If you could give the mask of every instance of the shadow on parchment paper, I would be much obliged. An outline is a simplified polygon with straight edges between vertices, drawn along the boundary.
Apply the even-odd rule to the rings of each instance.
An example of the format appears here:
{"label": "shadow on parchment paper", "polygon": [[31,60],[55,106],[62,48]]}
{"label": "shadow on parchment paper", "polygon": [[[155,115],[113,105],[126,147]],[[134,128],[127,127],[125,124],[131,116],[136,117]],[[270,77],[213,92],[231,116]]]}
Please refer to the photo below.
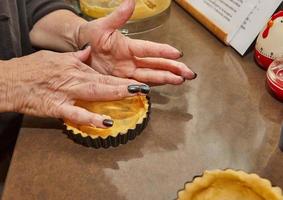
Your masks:
{"label": "shadow on parchment paper", "polygon": [[[265,145],[261,147],[261,152],[258,157],[257,162],[257,171],[265,170],[268,166],[271,167],[270,164],[272,165],[275,163],[269,162],[274,158],[272,157],[277,156],[277,151],[279,142],[281,125],[283,124],[283,110],[282,103],[278,101],[270,94],[266,91],[262,96],[259,103],[259,111],[263,119],[266,124],[265,131],[266,132],[264,140],[265,141]],[[280,159],[277,165],[281,165],[281,169],[283,169],[283,162],[280,163]],[[273,167],[276,169],[276,166]]]}
{"label": "shadow on parchment paper", "polygon": [[[250,98],[252,99],[250,106],[250,108],[253,108],[257,117],[253,116],[249,116],[254,119],[253,124],[260,127],[254,129],[254,134],[250,136],[254,137],[254,143],[250,143],[250,145],[254,145],[254,149],[258,151],[255,154],[255,162],[253,166],[252,164],[251,172],[255,172],[262,176],[270,179],[273,183],[279,186],[283,187],[282,177],[283,161],[283,153],[281,153],[278,147],[279,140],[280,134],[280,128],[283,122],[283,109],[282,104],[273,98],[267,91],[265,87],[265,72],[249,61],[252,60],[253,54],[250,54],[245,57],[239,63],[234,59],[235,55],[230,53],[226,55],[231,59],[237,62],[236,64],[240,67],[243,79],[247,80],[251,91],[255,91]],[[257,83],[262,80],[261,84]],[[259,99],[257,95],[261,95]],[[261,77],[260,81],[258,79]]]}
{"label": "shadow on parchment paper", "polygon": [[[281,104],[281,103],[276,100],[266,91],[262,96],[259,103],[259,112],[262,117],[263,121],[264,124],[265,122],[265,136],[263,139],[264,142],[260,148],[260,153],[258,154],[256,171],[259,171],[263,169],[267,166],[270,161],[271,158],[278,147],[280,135],[280,128],[283,122],[283,108]],[[281,166],[282,168],[283,170],[283,166]]]}
{"label": "shadow on parchment paper", "polygon": [[[206,112],[215,113],[215,117],[210,119],[210,123],[201,123],[207,125],[197,125],[198,133],[207,133],[197,135],[197,141],[205,141],[209,138],[217,138],[217,143],[224,149],[226,148],[229,154],[225,154],[226,158],[226,162],[220,162],[223,168],[239,168],[249,172],[253,172],[261,168],[268,159],[273,151],[270,146],[274,147],[277,142],[274,138],[278,134],[270,131],[276,129],[277,125],[266,119],[260,109],[263,109],[261,95],[266,92],[264,86],[265,72],[256,67],[252,60],[252,55],[242,58],[232,50],[226,50],[219,55],[219,61],[215,60],[213,69],[208,68],[200,73],[206,73],[207,80],[201,84],[199,91],[204,91],[200,94],[204,100],[210,98],[215,102],[211,106],[205,105]],[[218,90],[211,92],[204,89],[213,87],[222,89]],[[267,110],[274,106],[272,100],[267,100],[272,105],[265,105]],[[223,123],[223,121],[227,122],[231,121],[233,123]],[[221,86],[225,83],[225,87]],[[213,163],[218,167],[217,163]],[[204,152],[209,154],[209,151]]]}
{"label": "shadow on parchment paper", "polygon": [[[283,110],[282,103],[278,102],[274,99],[274,101],[270,101],[270,98],[273,98],[270,94],[266,93],[262,97],[260,104],[260,113],[264,116],[265,120],[271,122],[276,125],[270,126],[268,132],[273,137],[269,137],[266,149],[268,149],[268,154],[264,155],[264,148],[263,151],[263,155],[261,156],[268,158],[264,163],[264,165],[257,172],[263,177],[265,177],[272,181],[273,185],[283,188],[283,152],[280,151],[279,147],[280,129],[283,123]],[[259,163],[263,163],[262,162],[259,158]]]}
{"label": "shadow on parchment paper", "polygon": [[274,152],[272,154],[267,163],[267,164],[264,169],[263,169],[258,173],[263,177],[265,177],[272,181],[272,183],[273,185],[281,187],[283,190],[283,153],[278,149],[280,148],[276,148]]}
{"label": "shadow on parchment paper", "polygon": [[259,108],[259,110],[263,117],[267,120],[276,124],[280,124],[279,125],[283,124],[283,104],[272,97],[273,96],[267,93],[269,92],[265,92],[260,101]]}

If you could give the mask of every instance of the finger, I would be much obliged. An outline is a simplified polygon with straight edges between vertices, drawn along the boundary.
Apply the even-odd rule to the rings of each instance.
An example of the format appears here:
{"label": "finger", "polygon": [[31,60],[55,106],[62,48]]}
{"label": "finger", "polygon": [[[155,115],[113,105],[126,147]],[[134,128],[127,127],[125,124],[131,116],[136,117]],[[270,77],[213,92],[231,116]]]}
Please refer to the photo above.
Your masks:
{"label": "finger", "polygon": [[167,59],[161,58],[136,58],[136,63],[138,67],[143,68],[148,68],[156,70],[162,70],[169,71],[177,75],[190,80],[195,78],[195,73],[188,68],[184,63],[178,62],[174,60]]}
{"label": "finger", "polygon": [[99,84],[96,82],[89,82],[87,83],[82,84],[78,85],[75,85],[71,90],[71,94],[73,94],[73,98],[88,101],[107,101],[120,100],[129,97],[140,95],[145,95],[149,93],[150,91],[150,87],[146,85],[113,85]]}
{"label": "finger", "polygon": [[179,85],[183,83],[184,82],[184,78],[180,76],[173,74],[172,72],[159,70],[147,69],[138,68],[135,72],[134,76],[133,77],[137,80],[146,83],[156,85],[170,84],[175,85]]}
{"label": "finger", "polygon": [[140,57],[161,57],[171,59],[177,59],[181,57],[182,55],[182,53],[180,51],[173,47],[167,44],[162,44],[149,41],[140,40],[134,39],[127,39],[131,41],[128,42],[130,52],[131,52],[133,56]]}
{"label": "finger", "polygon": [[[112,76],[108,75],[102,75],[98,74],[94,76],[95,75],[88,73],[86,73],[82,76],[84,77],[84,81],[90,82],[95,80],[96,81],[99,83],[109,85],[115,86],[118,85],[141,85],[144,84],[137,81],[132,79],[122,78]],[[97,73],[96,70],[95,72]]]}
{"label": "finger", "polygon": [[88,59],[90,55],[91,51],[91,46],[87,46],[85,49],[77,51],[78,52],[74,52],[72,53],[74,57],[78,58],[81,62],[86,62]]}
{"label": "finger", "polygon": [[122,4],[113,12],[109,15],[102,19],[101,18],[102,26],[110,31],[113,31],[120,28],[121,27],[129,20],[133,13],[135,9],[135,0],[124,0]]}
{"label": "finger", "polygon": [[86,125],[101,128],[107,128],[111,127],[111,120],[112,122],[112,127],[113,125],[113,121],[112,121],[110,117],[90,112],[87,110],[83,108],[71,105],[63,105],[60,111],[61,115],[62,118],[67,120],[73,123],[81,125]]}

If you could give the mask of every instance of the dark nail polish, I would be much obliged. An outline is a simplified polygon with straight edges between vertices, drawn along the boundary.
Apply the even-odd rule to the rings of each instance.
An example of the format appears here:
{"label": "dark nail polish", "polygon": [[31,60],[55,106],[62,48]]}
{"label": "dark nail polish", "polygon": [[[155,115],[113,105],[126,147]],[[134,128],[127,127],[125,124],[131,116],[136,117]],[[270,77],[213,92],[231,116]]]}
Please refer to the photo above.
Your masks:
{"label": "dark nail polish", "polygon": [[114,121],[110,119],[106,119],[103,121],[103,125],[107,127],[112,127],[114,125]]}
{"label": "dark nail polish", "polygon": [[140,88],[140,92],[144,94],[149,94],[150,90],[151,90],[149,86],[147,85],[141,85]]}
{"label": "dark nail polish", "polygon": [[198,73],[194,73],[194,78],[192,78],[192,80],[196,79],[198,75],[196,74]]}
{"label": "dark nail polish", "polygon": [[80,48],[80,50],[84,50],[85,49],[89,46],[91,45],[88,43],[84,44],[86,45],[82,45],[84,46]]}
{"label": "dark nail polish", "polygon": [[128,91],[133,94],[136,93],[140,92],[141,90],[140,85],[129,85],[128,87]]}

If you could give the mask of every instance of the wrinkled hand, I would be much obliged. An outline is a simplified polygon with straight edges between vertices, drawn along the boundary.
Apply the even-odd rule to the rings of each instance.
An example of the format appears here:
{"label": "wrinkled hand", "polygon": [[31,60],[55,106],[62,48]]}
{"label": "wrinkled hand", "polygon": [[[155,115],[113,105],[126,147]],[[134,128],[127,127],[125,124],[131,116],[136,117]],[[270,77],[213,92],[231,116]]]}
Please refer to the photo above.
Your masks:
{"label": "wrinkled hand", "polygon": [[125,0],[118,9],[108,16],[103,18],[82,24],[79,29],[76,40],[79,47],[83,47],[86,43],[90,43],[92,47],[92,53],[88,64],[97,71],[103,74],[113,75],[118,77],[131,78],[141,82],[153,84],[181,84],[187,79],[192,79],[196,78],[196,74],[189,69],[185,64],[175,61],[183,55],[176,49],[166,44],[155,43],[141,40],[131,39],[123,35],[117,30],[123,26],[131,16],[135,7],[135,0]]}
{"label": "wrinkled hand", "polygon": [[[41,51],[25,57],[14,59],[9,62],[9,67],[7,72],[8,78],[11,82],[8,85],[9,90],[6,100],[13,103],[13,111],[37,116],[48,117],[63,118],[71,121],[77,124],[82,124],[105,128],[109,125],[109,117],[96,114],[74,105],[76,100],[96,101],[113,100],[121,99],[125,97],[137,95],[143,95],[139,92],[149,93],[149,87],[141,84],[132,80],[123,79],[111,76],[102,75],[96,72],[91,68],[83,63],[89,56],[91,50],[89,46],[85,50],[72,53],[56,53],[48,51]],[[133,87],[132,84],[139,85]],[[141,88],[144,90],[137,89],[137,87]]]}

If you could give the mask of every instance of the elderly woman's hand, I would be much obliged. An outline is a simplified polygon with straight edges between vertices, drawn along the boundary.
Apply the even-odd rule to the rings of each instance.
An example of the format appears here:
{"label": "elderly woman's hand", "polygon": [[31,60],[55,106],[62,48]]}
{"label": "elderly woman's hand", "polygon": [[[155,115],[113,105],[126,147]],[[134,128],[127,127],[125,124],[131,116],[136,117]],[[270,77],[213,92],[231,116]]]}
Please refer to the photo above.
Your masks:
{"label": "elderly woman's hand", "polygon": [[9,111],[13,111],[37,116],[63,118],[67,119],[75,123],[88,125],[105,128],[109,125],[109,117],[96,114],[74,105],[76,99],[92,101],[117,100],[126,97],[136,95],[142,95],[149,92],[149,87],[141,84],[135,81],[109,76],[99,74],[83,63],[89,56],[91,49],[89,47],[84,50],[73,53],[56,53],[48,51],[41,51],[28,56],[7,61],[0,62],[1,66],[1,92],[0,97],[1,101],[0,112]]}
{"label": "elderly woman's hand", "polygon": [[131,39],[121,34],[117,29],[124,25],[131,16],[135,7],[135,0],[124,0],[121,6],[115,11],[107,17],[89,22],[83,23],[78,30],[76,38],[79,47],[82,47],[85,43],[90,43],[92,47],[92,54],[88,64],[97,71],[101,73],[126,78],[132,78],[144,83],[157,84],[181,84],[187,79],[192,79],[196,78],[196,74],[189,69],[186,65],[175,60],[182,56],[182,53],[176,49],[168,45],[139,40]]}

